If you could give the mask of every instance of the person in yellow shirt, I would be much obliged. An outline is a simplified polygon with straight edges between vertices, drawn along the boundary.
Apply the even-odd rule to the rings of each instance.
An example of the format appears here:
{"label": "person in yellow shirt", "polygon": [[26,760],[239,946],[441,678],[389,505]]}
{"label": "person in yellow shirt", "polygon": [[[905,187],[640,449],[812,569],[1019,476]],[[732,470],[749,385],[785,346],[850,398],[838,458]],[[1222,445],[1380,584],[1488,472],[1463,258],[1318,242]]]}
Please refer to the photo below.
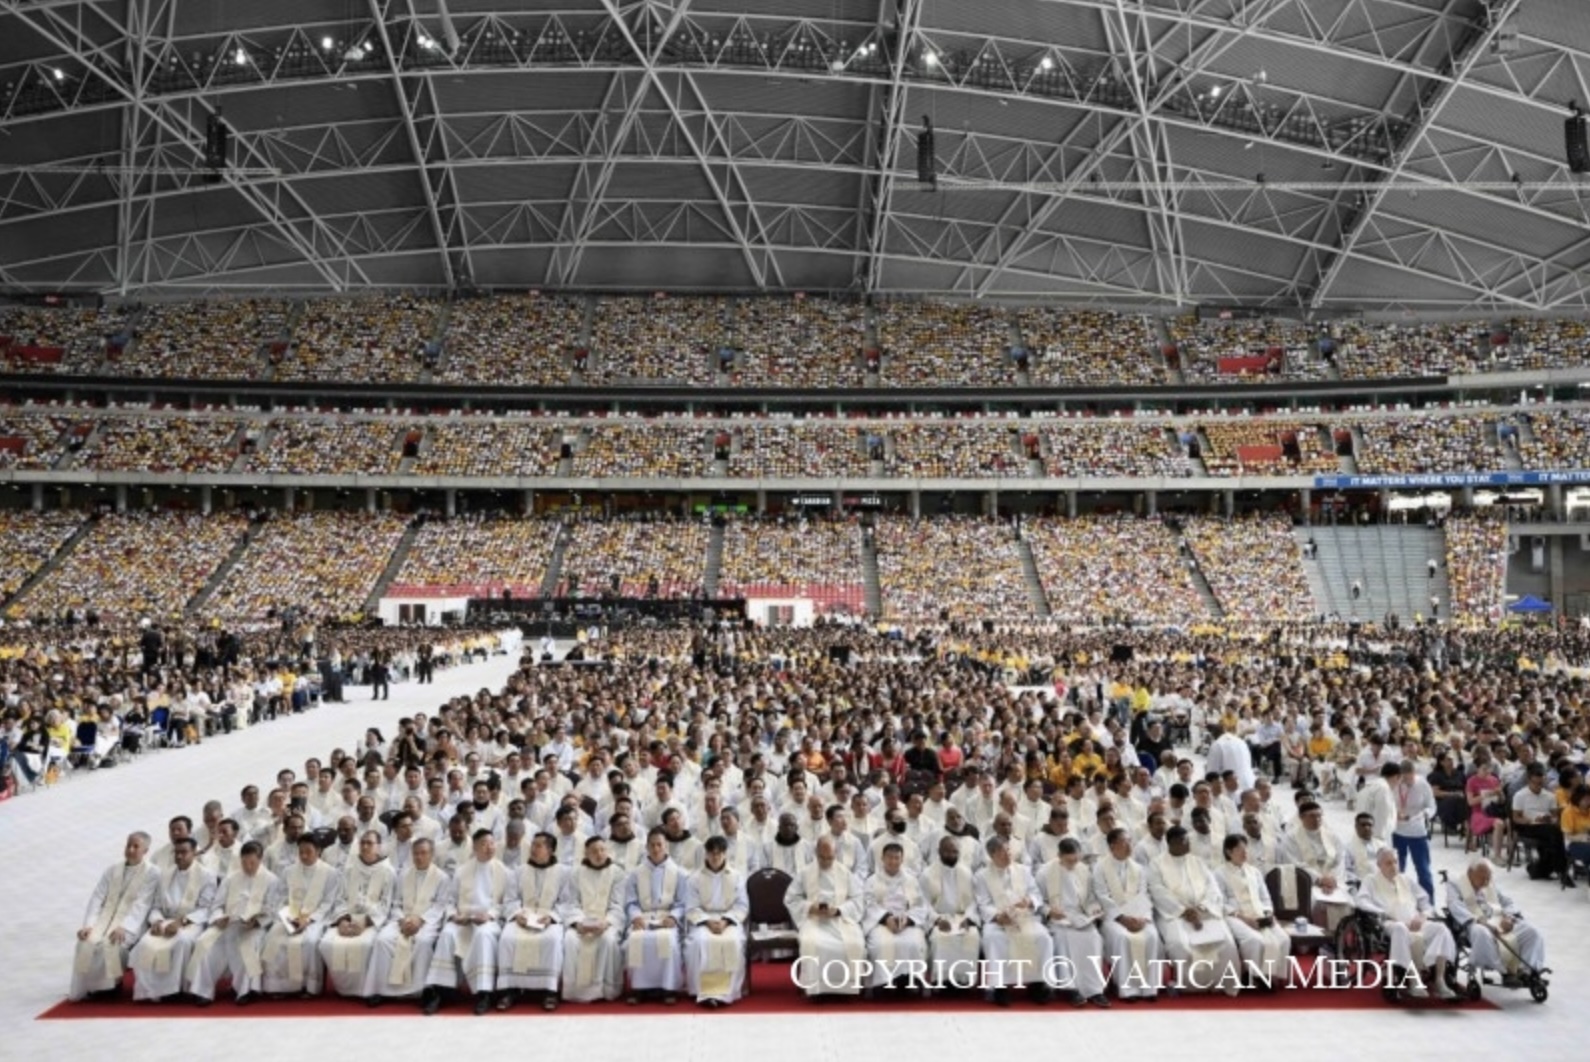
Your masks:
{"label": "person in yellow shirt", "polygon": [[1085,778],[1089,778],[1104,769],[1104,758],[1097,753],[1091,740],[1084,740],[1077,754],[1072,757],[1071,771],[1072,775]]}
{"label": "person in yellow shirt", "polygon": [[1572,865],[1579,863],[1590,865],[1590,785],[1580,784],[1575,788],[1568,805],[1562,812],[1561,825],[1571,872]]}

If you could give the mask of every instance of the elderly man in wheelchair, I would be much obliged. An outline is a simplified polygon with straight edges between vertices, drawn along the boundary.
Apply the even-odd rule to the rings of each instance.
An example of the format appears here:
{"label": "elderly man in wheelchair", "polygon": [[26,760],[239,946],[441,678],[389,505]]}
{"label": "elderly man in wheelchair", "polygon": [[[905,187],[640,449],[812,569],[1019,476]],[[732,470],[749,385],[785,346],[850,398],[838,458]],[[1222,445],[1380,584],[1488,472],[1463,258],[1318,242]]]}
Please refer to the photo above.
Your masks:
{"label": "elderly man in wheelchair", "polygon": [[1544,939],[1536,928],[1525,922],[1515,903],[1494,886],[1494,868],[1487,858],[1477,855],[1470,861],[1464,875],[1446,881],[1447,921],[1461,947],[1469,953],[1471,995],[1477,995],[1485,972],[1498,973],[1502,987],[1528,988],[1536,1002],[1545,1002],[1547,991]]}
{"label": "elderly man in wheelchair", "polygon": [[[1410,998],[1430,997],[1450,1001],[1459,999],[1448,982],[1448,966],[1457,959],[1456,943],[1450,929],[1433,915],[1430,897],[1417,884],[1398,871],[1396,851],[1386,847],[1377,854],[1375,870],[1359,885],[1356,897],[1364,953],[1384,949],[1397,974],[1392,981]],[[1419,979],[1409,978],[1408,971],[1419,971]]]}

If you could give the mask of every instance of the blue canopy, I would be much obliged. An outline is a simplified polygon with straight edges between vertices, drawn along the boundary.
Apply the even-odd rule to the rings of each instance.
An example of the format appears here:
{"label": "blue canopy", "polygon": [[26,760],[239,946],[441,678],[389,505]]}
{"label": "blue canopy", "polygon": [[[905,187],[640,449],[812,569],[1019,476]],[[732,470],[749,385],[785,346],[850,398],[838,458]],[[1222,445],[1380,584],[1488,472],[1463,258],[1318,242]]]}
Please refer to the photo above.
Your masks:
{"label": "blue canopy", "polygon": [[1508,612],[1521,613],[1541,613],[1553,611],[1553,605],[1533,595],[1526,595],[1507,607]]}

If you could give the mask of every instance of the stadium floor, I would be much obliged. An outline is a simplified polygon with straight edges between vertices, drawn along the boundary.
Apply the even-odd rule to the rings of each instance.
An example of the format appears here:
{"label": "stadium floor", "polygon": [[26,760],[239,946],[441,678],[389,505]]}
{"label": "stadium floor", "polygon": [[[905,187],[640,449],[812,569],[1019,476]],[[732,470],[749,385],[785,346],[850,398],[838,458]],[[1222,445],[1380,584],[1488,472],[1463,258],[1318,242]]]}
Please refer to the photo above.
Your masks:
{"label": "stadium floor", "polygon": [[[1582,1049],[1590,994],[1590,956],[1580,942],[1590,920],[1586,889],[1560,893],[1554,885],[1524,882],[1518,870],[1499,877],[1545,934],[1554,975],[1549,1003],[1537,1007],[1524,992],[1487,991],[1488,1007],[1388,1007],[1372,994],[1343,993],[1333,1001],[1317,990],[1235,1000],[1195,998],[1074,1017],[1070,1007],[996,1009],[984,1005],[905,1002],[895,1006],[807,1005],[769,985],[768,992],[728,1011],[706,1013],[692,1006],[565,1008],[553,1016],[561,1041],[592,1060],[632,1056],[642,1043],[682,1062],[748,1055],[767,1060],[910,1055],[932,1059],[997,1044],[1001,1052],[1118,1051],[1125,1042],[1135,1057],[1220,1051],[1221,1058],[1339,1059],[1344,1048],[1368,1049],[1377,1057],[1450,1059],[1455,1052],[1564,1054]],[[282,1003],[275,1017],[258,1008],[244,1016],[224,1004],[203,1012],[204,1020],[169,1020],[189,1011],[174,1006],[141,1008],[166,1022],[71,1020],[61,1003],[69,977],[72,933],[93,882],[131,828],[156,829],[168,816],[218,794],[228,798],[263,771],[354,742],[368,725],[390,728],[397,718],[461,692],[499,686],[513,664],[497,658],[441,674],[433,687],[399,686],[390,702],[370,703],[355,689],[350,705],[330,706],[176,754],[152,754],[140,762],[70,781],[60,791],[23,797],[0,804],[0,836],[7,870],[0,877],[0,932],[0,1057],[164,1059],[192,1051],[211,1058],[253,1033],[268,1036],[272,1053],[355,1048],[387,1053],[414,1049],[414,1037],[438,1028],[410,1010],[390,1008],[373,1013],[338,1002]],[[443,1028],[448,1051],[486,1051],[502,1045],[503,1020],[543,1018],[531,1009],[478,1021],[456,1006]],[[1435,842],[1436,867],[1458,872],[1462,855]],[[136,1011],[129,1003],[106,1015],[89,1006],[81,1017],[129,1018]],[[1333,803],[1331,825],[1345,833],[1349,817]],[[1240,1034],[1231,1026],[1235,1010],[1242,1012]]]}

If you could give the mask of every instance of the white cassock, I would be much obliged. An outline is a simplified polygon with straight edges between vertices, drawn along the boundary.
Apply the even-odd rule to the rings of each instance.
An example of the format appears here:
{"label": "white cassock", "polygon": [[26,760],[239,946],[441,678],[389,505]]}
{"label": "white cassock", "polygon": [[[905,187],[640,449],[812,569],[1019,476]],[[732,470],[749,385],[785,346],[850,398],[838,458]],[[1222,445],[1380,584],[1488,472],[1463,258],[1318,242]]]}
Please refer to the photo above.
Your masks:
{"label": "white cassock", "polygon": [[731,836],[724,836],[728,846],[725,853],[727,866],[738,873],[742,879],[759,869],[762,852],[762,846],[743,832]]}
{"label": "white cassock", "polygon": [[201,853],[199,859],[216,877],[218,882],[224,882],[229,875],[239,868],[241,842],[235,842],[231,847],[224,847],[218,844],[212,846]]}
{"label": "white cassock", "polygon": [[622,842],[609,839],[607,843],[608,854],[611,861],[619,866],[623,873],[627,874],[640,864],[645,857],[645,844],[643,839],[633,836],[630,840]]}
{"label": "white cassock", "polygon": [[[715,872],[705,867],[688,876],[685,887],[685,921],[690,928],[685,950],[685,966],[688,991],[699,1001],[716,1000],[729,1004],[744,995],[746,969],[744,928],[749,912],[744,872],[726,864],[722,871]],[[706,923],[723,920],[726,924],[721,933],[713,933]]]}
{"label": "white cassock", "polygon": [[1050,832],[1046,827],[1036,831],[1032,834],[1026,847],[1027,853],[1027,864],[1031,867],[1042,867],[1057,857],[1060,843],[1072,834],[1068,832],[1057,834]]}
{"label": "white cassock", "polygon": [[[341,873],[319,859],[312,867],[297,863],[282,876],[282,903],[266,934],[262,956],[264,963],[263,989],[269,993],[320,993],[324,974],[318,948],[330,915],[342,898]],[[306,928],[294,933],[285,922],[305,917],[310,920]]]}
{"label": "white cassock", "polygon": [[497,988],[557,993],[563,965],[564,928],[558,915],[565,902],[570,870],[553,860],[546,867],[528,863],[516,870],[519,907],[510,913],[498,946]]}
{"label": "white cassock", "polygon": [[[1168,959],[1181,964],[1178,988],[1190,991],[1212,991],[1218,989],[1231,995],[1240,990],[1238,955],[1234,939],[1224,917],[1224,900],[1208,866],[1192,855],[1176,857],[1167,853],[1155,860],[1148,870],[1149,892],[1155,908],[1158,926]],[[1185,910],[1194,909],[1201,917],[1201,926],[1196,928],[1182,917]]]}
{"label": "white cassock", "polygon": [[902,849],[902,871],[918,877],[924,869],[924,862],[920,848],[912,838],[904,834],[885,833],[872,840],[868,850],[869,865],[874,868],[881,868],[883,849],[889,844],[899,844]]}
{"label": "white cassock", "polygon": [[830,830],[829,837],[834,846],[836,861],[858,876],[865,878],[870,872],[871,867],[868,846],[859,838],[848,831],[835,837]]}
{"label": "white cassock", "polygon": [[[396,889],[396,874],[389,861],[383,858],[371,864],[356,858],[344,868],[341,901],[328,919],[328,927],[319,944],[322,960],[333,989],[339,996],[362,997],[368,980],[368,968],[378,934],[390,918]],[[346,917],[360,931],[355,936],[345,936],[338,925]]]}
{"label": "white cassock", "polygon": [[[1389,879],[1378,869],[1361,884],[1357,895],[1359,908],[1381,916],[1389,944],[1389,962],[1404,969],[1424,970],[1442,958],[1450,962],[1456,959],[1455,941],[1445,925],[1429,917],[1430,902],[1420,887],[1400,872]],[[1409,923],[1421,915],[1425,919],[1418,930],[1409,929]]]}
{"label": "white cassock", "polygon": [[[671,857],[659,864],[644,860],[628,877],[625,886],[625,923],[628,927],[625,945],[625,965],[632,991],[657,989],[670,992],[678,991],[683,983],[683,966],[680,951],[681,928],[684,924],[685,906],[684,885],[686,873]],[[636,918],[644,920],[644,927],[636,928],[632,924]],[[674,919],[673,927],[662,923],[669,918]]]}
{"label": "white cassock", "polygon": [[[892,876],[880,868],[865,884],[866,898],[862,922],[870,958],[887,962],[927,962],[928,948],[924,927],[930,925],[931,909],[917,879],[903,870]],[[883,987],[889,983],[892,970],[879,966],[872,972],[871,987]],[[884,924],[889,917],[902,918],[908,923],[897,933]],[[893,974],[900,977],[904,968],[895,967]]]}
{"label": "white cassock", "polygon": [[[81,927],[90,930],[87,939],[76,942],[73,973],[69,991],[69,1000],[82,1000],[91,992],[107,991],[120,986],[131,950],[141,936],[159,884],[159,873],[145,861],[133,867],[119,861],[103,873],[89,901]],[[119,928],[125,936],[120,944],[112,944],[107,937]]]}
{"label": "white cassock", "polygon": [[[388,922],[377,932],[360,994],[366,998],[378,997],[401,998],[418,994],[423,987],[441,925],[447,913],[449,877],[434,864],[422,872],[411,866],[398,875]],[[412,935],[403,934],[402,924],[410,918],[418,920],[418,927]]]}
{"label": "white cassock", "polygon": [[1085,1000],[1104,994],[1106,985],[1104,974],[1104,946],[1099,924],[1105,912],[1094,891],[1090,869],[1081,861],[1069,869],[1057,858],[1042,868],[1038,876],[1040,889],[1048,909],[1048,924],[1056,958],[1066,960],[1067,965],[1059,970],[1070,982],[1054,986],[1074,991]]}
{"label": "white cassock", "polygon": [[[1313,920],[1324,927],[1328,933],[1334,933],[1338,924],[1353,910],[1353,899],[1345,888],[1346,874],[1345,855],[1340,842],[1326,826],[1312,832],[1299,825],[1288,833],[1283,862],[1300,866],[1309,874],[1315,890]],[[1334,894],[1325,897],[1321,894],[1319,882],[1322,877],[1334,878],[1338,886]]]}
{"label": "white cassock", "polygon": [[[1514,902],[1496,888],[1493,882],[1481,891],[1474,888],[1466,872],[1447,882],[1448,914],[1458,926],[1467,926],[1474,967],[1516,975],[1521,962],[1536,971],[1545,967],[1544,940],[1534,925],[1524,923]],[[1503,935],[1498,925],[1504,916],[1513,920],[1512,929]],[[1507,947],[1498,944],[1499,938]]]}
{"label": "white cassock", "polygon": [[554,851],[554,858],[561,866],[571,869],[579,864],[583,857],[585,846],[589,838],[583,831],[577,830],[571,833],[565,833],[560,830],[553,834],[557,842]]}
{"label": "white cassock", "polygon": [[[1240,957],[1251,968],[1256,967],[1262,970],[1273,980],[1287,971],[1286,961],[1291,949],[1291,938],[1285,928],[1275,923],[1273,903],[1260,870],[1250,863],[1240,866],[1226,861],[1215,874],[1224,898],[1228,926],[1236,943]],[[1242,919],[1259,920],[1270,918],[1272,923],[1264,929],[1254,928]]]}
{"label": "white cassock", "polygon": [[681,870],[687,874],[701,868],[704,864],[705,851],[703,842],[687,833],[682,838],[668,841],[669,859]]}
{"label": "white cassock", "polygon": [[[261,955],[269,920],[282,902],[281,880],[262,866],[252,877],[239,869],[222,882],[209,918],[209,927],[195,945],[189,959],[186,975],[189,993],[202,999],[214,1000],[217,982],[224,976],[230,976],[234,994],[241,995],[260,991],[264,969]],[[229,920],[224,930],[217,928],[214,923],[223,916]],[[246,924],[257,918],[263,925],[252,929]]]}
{"label": "white cassock", "polygon": [[[932,912],[932,927],[929,937],[930,959],[941,969],[960,976],[945,977],[956,987],[969,987],[976,983],[972,965],[979,961],[981,938],[973,873],[962,863],[950,868],[936,860],[922,874],[920,880],[924,897]],[[940,926],[940,922],[948,923],[948,928]]]}
{"label": "white cassock", "polygon": [[1366,841],[1355,834],[1344,843],[1345,866],[1349,875],[1363,881],[1377,873],[1377,865],[1378,853],[1391,845],[1374,837]]}
{"label": "white cassock", "polygon": [[[454,989],[462,978],[474,993],[492,992],[495,983],[497,950],[505,911],[517,903],[515,877],[496,858],[484,863],[473,857],[461,865],[452,881],[448,896],[448,914],[438,938],[426,976],[426,985]],[[453,921],[455,916],[467,918],[483,915],[484,921],[478,924]]]}
{"label": "white cassock", "polygon": [[[1163,955],[1163,943],[1153,918],[1153,907],[1147,888],[1147,869],[1134,859],[1118,860],[1112,855],[1098,861],[1093,870],[1094,895],[1103,909],[1103,920],[1100,927],[1104,950],[1111,963],[1111,978],[1121,999],[1153,997],[1158,992],[1159,978],[1156,965]],[[1133,933],[1118,921],[1122,917],[1141,919],[1145,924]]]}
{"label": "white cassock", "polygon": [[811,842],[802,839],[792,844],[786,845],[774,840],[768,841],[762,851],[761,866],[781,871],[794,879],[804,867],[814,861],[814,850]]}
{"label": "white cassock", "polygon": [[[130,966],[135,975],[133,999],[138,1000],[155,1000],[185,991],[183,977],[192,949],[205,930],[218,886],[218,879],[196,860],[185,872],[174,867],[161,873],[148,917],[149,930],[131,951]],[[170,923],[180,927],[174,936],[161,935],[158,931]]]}
{"label": "white cassock", "polygon": [[[806,989],[806,995],[857,995],[863,987],[857,974],[858,964],[866,958],[866,942],[860,927],[863,912],[864,894],[860,880],[836,860],[825,871],[817,861],[807,864],[794,877],[785,896],[785,906],[799,932],[799,960],[816,971],[804,978],[811,987]],[[812,910],[822,903],[837,911],[838,915],[818,916]]]}
{"label": "white cassock", "polygon": [[575,1003],[617,999],[623,987],[623,957],[620,948],[620,937],[624,911],[625,872],[610,859],[602,868],[595,868],[583,862],[571,872],[565,906],[561,913],[561,922],[566,925],[562,997]]}
{"label": "white cassock", "polygon": [[[1013,862],[1003,870],[991,864],[975,875],[974,884],[983,930],[984,951],[989,961],[999,963],[996,987],[1018,987],[1042,982],[1053,956],[1053,940],[1044,926],[1043,898],[1029,869]],[[1012,918],[1010,925],[1000,926],[995,920],[1002,913]]]}
{"label": "white cassock", "polygon": [[1258,871],[1262,878],[1274,867],[1285,864],[1287,860],[1283,857],[1282,846],[1279,840],[1279,833],[1261,829],[1261,836],[1257,838],[1244,834],[1249,857],[1248,863]]}

